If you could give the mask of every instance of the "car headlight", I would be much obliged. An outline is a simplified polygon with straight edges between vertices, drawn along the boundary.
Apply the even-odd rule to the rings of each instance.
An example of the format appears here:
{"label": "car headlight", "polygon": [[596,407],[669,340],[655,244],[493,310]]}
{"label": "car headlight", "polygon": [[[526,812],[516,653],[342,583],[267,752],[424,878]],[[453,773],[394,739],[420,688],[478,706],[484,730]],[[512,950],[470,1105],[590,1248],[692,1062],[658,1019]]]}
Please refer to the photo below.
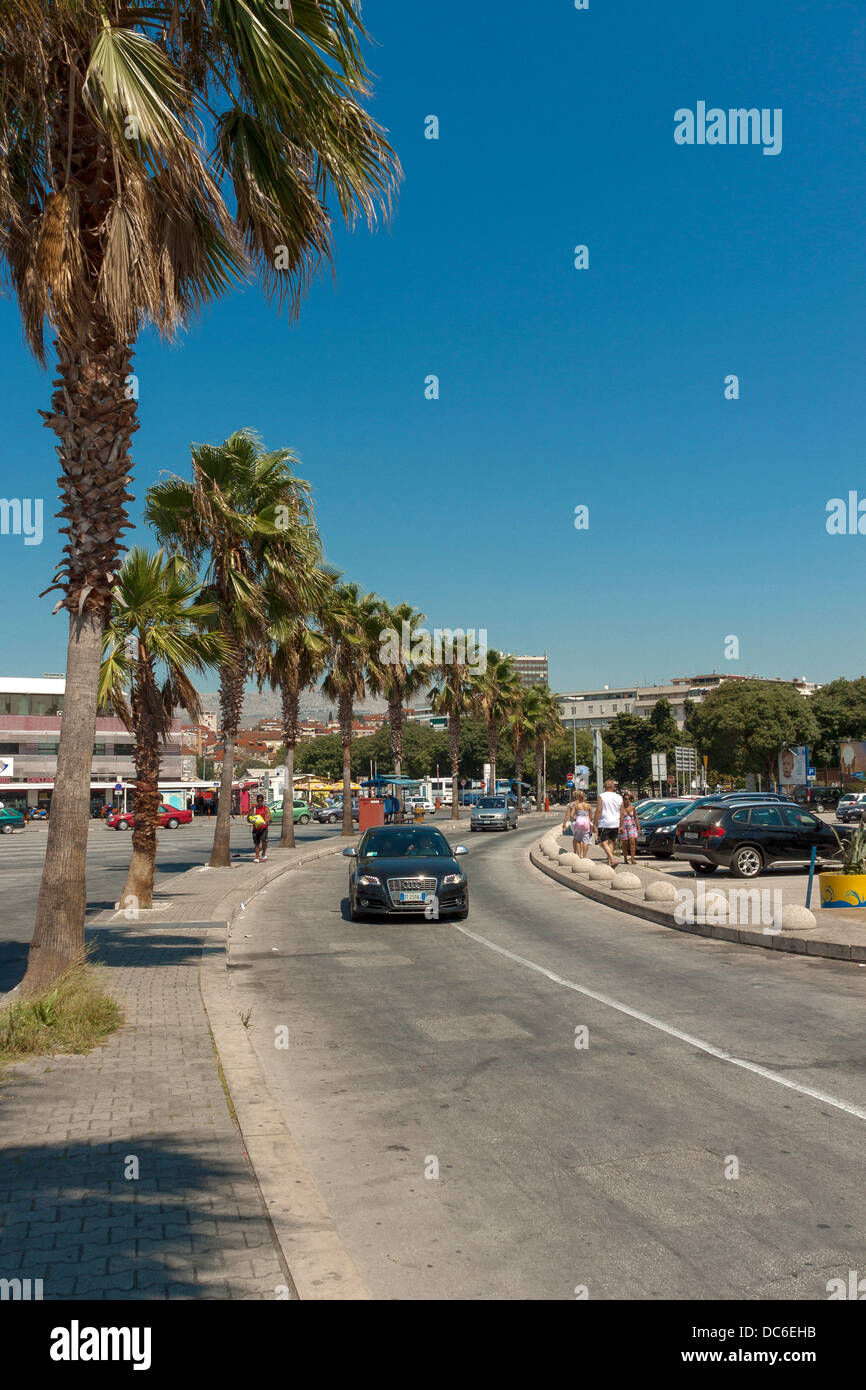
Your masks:
{"label": "car headlight", "polygon": [[368,874],[361,874],[358,880],[359,886],[366,887],[380,886],[380,881],[377,876]]}
{"label": "car headlight", "polygon": [[442,880],[443,886],[448,885],[459,885],[465,883],[465,876],[461,873],[456,873],[445,875]]}

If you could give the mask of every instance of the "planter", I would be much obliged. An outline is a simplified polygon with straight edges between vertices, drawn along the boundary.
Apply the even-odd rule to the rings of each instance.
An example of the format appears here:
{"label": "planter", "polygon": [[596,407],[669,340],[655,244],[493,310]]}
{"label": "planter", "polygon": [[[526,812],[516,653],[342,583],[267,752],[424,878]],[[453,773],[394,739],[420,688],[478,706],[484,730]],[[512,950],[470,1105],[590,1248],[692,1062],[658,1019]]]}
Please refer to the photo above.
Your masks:
{"label": "planter", "polygon": [[866,873],[853,874],[833,873],[819,873],[821,908],[835,908],[839,909],[859,907],[866,907]]}

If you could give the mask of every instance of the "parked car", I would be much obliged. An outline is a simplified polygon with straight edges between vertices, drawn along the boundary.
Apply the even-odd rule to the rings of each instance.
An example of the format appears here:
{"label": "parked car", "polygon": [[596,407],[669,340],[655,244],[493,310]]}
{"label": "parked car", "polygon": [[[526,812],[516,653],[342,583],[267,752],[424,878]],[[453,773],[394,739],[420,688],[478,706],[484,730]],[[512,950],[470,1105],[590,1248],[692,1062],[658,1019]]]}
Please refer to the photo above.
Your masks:
{"label": "parked car", "polygon": [[777,793],[751,792],[744,790],[737,790],[721,794],[710,799],[728,803],[734,801],[765,802],[786,802],[790,800],[788,796]]}
{"label": "parked car", "polygon": [[[343,806],[341,802],[319,808],[314,812],[315,820],[321,823],[335,824],[342,821],[343,815]],[[352,820],[358,820],[358,800],[352,799]]]}
{"label": "parked car", "polygon": [[697,798],[690,798],[663,802],[644,812],[638,811],[638,834],[636,844],[636,852],[651,855],[658,858],[670,859],[672,855],[675,829],[678,821],[697,804]]}
{"label": "parked car", "polygon": [[[295,824],[305,824],[309,822],[312,814],[309,805],[304,798],[295,798],[293,820]],[[284,798],[279,798],[268,804],[272,822],[282,823],[284,811]]]}
{"label": "parked car", "polygon": [[755,878],[766,868],[809,864],[813,845],[820,860],[833,860],[839,852],[834,832],[810,811],[793,802],[765,803],[706,805],[694,808],[676,826],[673,854],[676,859],[687,860],[698,874],[711,874],[722,865],[738,878]]}
{"label": "parked car", "polygon": [[[193,818],[192,811],[160,803],[158,810],[158,824],[163,828],[175,829],[180,825],[192,822]],[[133,830],[135,822],[134,812],[114,812],[106,818],[106,827],[117,830]]]}
{"label": "parked car", "polygon": [[26,828],[26,823],[24,815],[13,807],[3,807],[0,811],[0,833],[10,835],[15,829]]}
{"label": "parked car", "polygon": [[517,829],[518,819],[515,800],[512,804],[509,798],[504,795],[483,797],[472,810],[470,818],[470,831],[493,829],[504,830]]}
{"label": "parked car", "polygon": [[429,798],[421,796],[411,796],[404,799],[404,808],[408,811],[414,811],[415,807],[419,806],[426,811],[435,812],[435,802]]}
{"label": "parked car", "polygon": [[347,847],[342,853],[352,859],[349,878],[349,899],[351,920],[358,921],[365,914],[388,916],[422,912],[432,920],[445,915],[463,921],[469,914],[468,881],[456,858],[468,851],[462,844],[452,848],[438,827],[421,825],[376,827],[366,831],[357,848]]}
{"label": "parked car", "polygon": [[836,815],[839,820],[846,824],[852,821],[859,821],[863,812],[866,808],[866,793],[847,793],[839,801],[836,808]]}

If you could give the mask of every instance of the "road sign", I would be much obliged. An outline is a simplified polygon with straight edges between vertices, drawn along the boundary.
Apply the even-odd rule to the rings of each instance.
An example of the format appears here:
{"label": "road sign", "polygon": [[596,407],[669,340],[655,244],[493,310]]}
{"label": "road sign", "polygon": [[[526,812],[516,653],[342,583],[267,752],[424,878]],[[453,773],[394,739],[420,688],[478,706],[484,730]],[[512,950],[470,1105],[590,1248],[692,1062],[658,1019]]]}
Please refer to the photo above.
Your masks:
{"label": "road sign", "polygon": [[816,776],[816,767],[809,767],[808,771],[808,775],[810,778]]}
{"label": "road sign", "polygon": [[667,776],[667,762],[665,753],[655,753],[651,754],[652,774],[653,781],[663,781]]}
{"label": "road sign", "polygon": [[572,786],[574,783],[575,777],[574,773],[568,773],[566,779],[567,785]]}
{"label": "road sign", "polygon": [[14,758],[10,758],[0,757],[0,777],[12,778],[14,774]]}
{"label": "road sign", "polygon": [[431,728],[448,728],[448,715],[445,716],[431,717],[429,722]]}

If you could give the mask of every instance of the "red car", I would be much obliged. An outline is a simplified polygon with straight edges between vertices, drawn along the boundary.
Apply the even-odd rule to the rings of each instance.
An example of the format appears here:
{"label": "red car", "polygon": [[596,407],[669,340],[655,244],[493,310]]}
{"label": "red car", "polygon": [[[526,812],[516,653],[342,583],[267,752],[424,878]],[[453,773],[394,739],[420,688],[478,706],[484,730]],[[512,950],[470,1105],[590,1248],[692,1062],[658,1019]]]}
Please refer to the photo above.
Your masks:
{"label": "red car", "polygon": [[[166,804],[159,804],[158,822],[161,827],[173,829],[181,824],[189,823],[194,819],[191,810],[177,808]],[[134,828],[134,814],[130,812],[115,812],[107,817],[106,822],[107,827],[117,830],[130,830]]]}

